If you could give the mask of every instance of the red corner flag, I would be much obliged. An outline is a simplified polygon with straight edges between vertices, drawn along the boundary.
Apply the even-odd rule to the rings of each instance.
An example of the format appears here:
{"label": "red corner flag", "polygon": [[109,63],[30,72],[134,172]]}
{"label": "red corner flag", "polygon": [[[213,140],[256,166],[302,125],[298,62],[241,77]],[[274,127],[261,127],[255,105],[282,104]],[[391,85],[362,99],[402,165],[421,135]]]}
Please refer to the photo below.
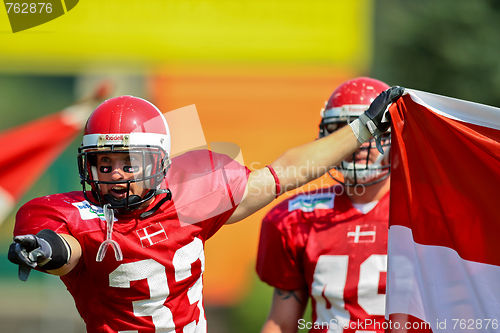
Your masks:
{"label": "red corner flag", "polygon": [[59,112],[0,133],[0,145],[2,149],[0,156],[0,224],[16,202],[72,141],[79,133],[92,109],[94,103],[100,100],[109,93],[109,83],[108,86],[100,85],[92,97],[84,100]]}
{"label": "red corner flag", "polygon": [[392,141],[390,222],[388,252],[388,279],[386,315],[390,320],[389,332],[498,332],[500,325],[500,219],[499,215],[500,157],[500,109],[484,105],[408,89],[407,94],[391,107],[391,117],[393,121]]}

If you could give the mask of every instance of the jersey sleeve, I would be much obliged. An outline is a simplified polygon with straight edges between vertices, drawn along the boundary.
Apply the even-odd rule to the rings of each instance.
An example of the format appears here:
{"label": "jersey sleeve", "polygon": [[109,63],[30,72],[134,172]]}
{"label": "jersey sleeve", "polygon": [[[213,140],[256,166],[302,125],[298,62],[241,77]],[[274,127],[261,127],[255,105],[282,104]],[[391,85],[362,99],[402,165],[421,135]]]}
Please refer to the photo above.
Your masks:
{"label": "jersey sleeve", "polygon": [[49,229],[58,233],[71,234],[69,230],[65,219],[62,213],[55,207],[51,203],[51,199],[48,197],[42,197],[31,200],[20,208],[16,215],[16,220],[14,230],[14,236],[28,234],[35,234],[44,229]]}
{"label": "jersey sleeve", "polygon": [[172,197],[180,222],[189,224],[202,223],[202,236],[205,240],[211,237],[228,220],[243,198],[250,170],[227,155],[212,152],[208,150],[199,150],[184,154],[172,160],[172,168],[167,175],[167,183],[172,193]]}
{"label": "jersey sleeve", "polygon": [[290,230],[287,230],[287,221],[294,220],[294,215],[275,214],[277,210],[284,209],[283,206],[287,202],[283,202],[268,213],[262,222],[256,267],[257,273],[261,280],[276,288],[287,290],[307,289],[303,267],[300,260],[301,247],[291,236]]}

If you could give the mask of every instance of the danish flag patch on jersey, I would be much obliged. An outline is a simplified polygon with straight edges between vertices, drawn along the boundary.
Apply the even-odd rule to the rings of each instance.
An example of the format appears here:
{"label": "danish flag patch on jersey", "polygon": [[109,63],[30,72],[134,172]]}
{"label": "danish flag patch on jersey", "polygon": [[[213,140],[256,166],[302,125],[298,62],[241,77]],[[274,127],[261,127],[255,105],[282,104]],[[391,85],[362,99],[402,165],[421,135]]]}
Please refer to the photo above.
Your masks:
{"label": "danish flag patch on jersey", "polygon": [[164,229],[160,222],[159,222],[138,230],[136,232],[141,242],[141,244],[144,248],[149,247],[165,240],[168,238]]}
{"label": "danish flag patch on jersey", "polygon": [[354,228],[350,227],[347,233],[347,238],[349,243],[371,243],[375,242],[376,234],[376,226],[366,225],[356,225]]}

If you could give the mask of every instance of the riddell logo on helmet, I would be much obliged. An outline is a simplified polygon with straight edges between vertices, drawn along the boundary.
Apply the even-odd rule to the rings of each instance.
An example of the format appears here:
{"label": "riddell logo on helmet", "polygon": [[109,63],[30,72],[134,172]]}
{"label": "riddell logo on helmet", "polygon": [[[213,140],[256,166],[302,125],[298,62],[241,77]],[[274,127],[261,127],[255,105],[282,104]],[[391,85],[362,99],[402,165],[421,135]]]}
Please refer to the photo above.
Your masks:
{"label": "riddell logo on helmet", "polygon": [[111,144],[116,145],[114,144],[128,145],[129,137],[128,135],[118,134],[107,134],[105,135],[103,134],[98,136],[97,146],[101,147],[102,146]]}
{"label": "riddell logo on helmet", "polygon": [[118,141],[118,140],[122,141],[124,138],[124,136],[122,135],[106,135],[105,138],[107,141]]}

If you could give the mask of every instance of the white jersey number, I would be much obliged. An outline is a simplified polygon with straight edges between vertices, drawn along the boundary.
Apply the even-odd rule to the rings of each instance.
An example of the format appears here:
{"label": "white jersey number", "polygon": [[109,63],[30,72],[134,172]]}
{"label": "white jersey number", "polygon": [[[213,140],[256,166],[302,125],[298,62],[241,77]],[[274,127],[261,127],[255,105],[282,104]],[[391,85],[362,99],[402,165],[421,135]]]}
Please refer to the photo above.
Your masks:
{"label": "white jersey number", "polygon": [[[149,287],[150,295],[149,299],[133,301],[133,310],[135,316],[151,316],[155,328],[155,332],[175,332],[175,325],[172,313],[170,309],[163,305],[169,295],[169,288],[164,266],[152,259],[148,259],[135,262],[126,263],[119,266],[109,275],[109,283],[111,287],[126,288],[130,288],[130,282],[146,279]],[[181,281],[191,276],[191,265],[199,259],[201,262],[201,271],[204,271],[205,260],[202,241],[196,237],[192,242],[182,247],[174,253],[173,262],[175,272],[175,278],[176,282]],[[202,302],[202,276],[196,282],[189,290],[187,295],[191,305],[197,302],[200,310],[200,314],[197,325],[196,320],[187,325],[183,329],[183,333],[199,333],[206,332],[206,325]],[[139,331],[121,331],[118,333],[135,333]]]}
{"label": "white jersey number", "polygon": [[[344,291],[348,276],[348,255],[324,255],[319,257],[315,269],[313,280],[311,293],[316,302],[317,322],[328,322],[334,318],[337,320],[338,325],[331,325],[328,332],[342,332],[342,327],[348,325],[351,317],[345,308],[344,299]],[[380,272],[386,272],[387,266],[387,255],[372,255],[360,264],[359,282],[357,287],[358,303],[361,308],[369,315],[384,315],[385,305],[385,294],[379,294],[378,288],[380,281]]]}

